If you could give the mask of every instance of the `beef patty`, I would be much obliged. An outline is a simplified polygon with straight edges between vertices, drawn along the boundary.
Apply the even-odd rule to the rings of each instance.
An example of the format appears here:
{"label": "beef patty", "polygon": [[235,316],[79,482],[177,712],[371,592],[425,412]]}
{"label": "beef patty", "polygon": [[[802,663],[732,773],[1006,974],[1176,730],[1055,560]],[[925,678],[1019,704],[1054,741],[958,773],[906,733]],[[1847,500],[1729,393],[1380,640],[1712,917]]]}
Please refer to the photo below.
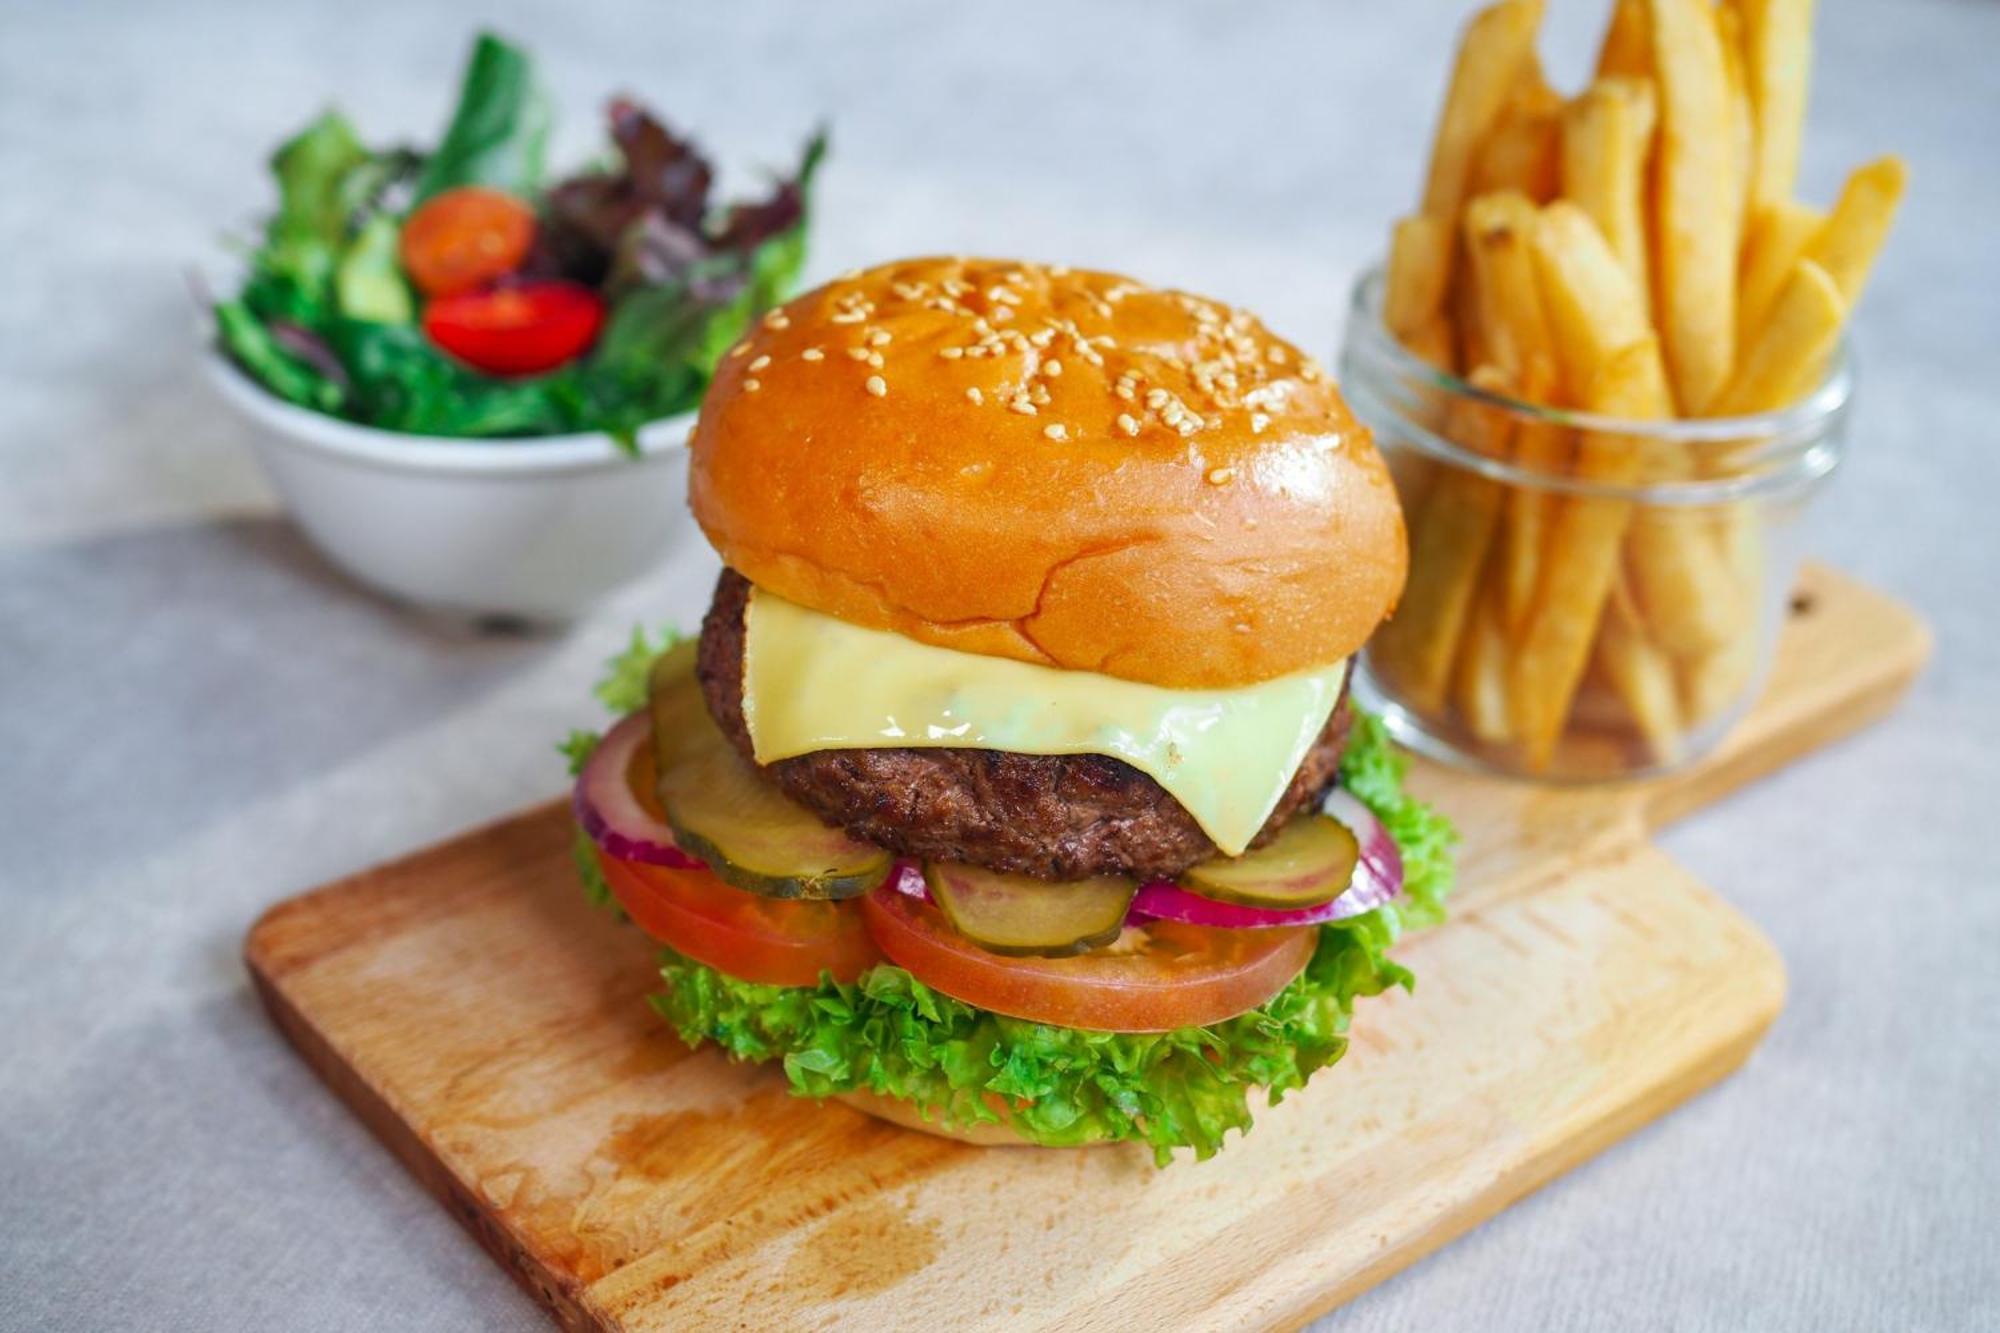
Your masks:
{"label": "beef patty", "polygon": [[[777,761],[764,767],[791,797],[852,836],[909,857],[965,862],[1060,881],[1105,874],[1170,878],[1218,850],[1185,808],[1151,778],[1119,759],[1096,755],[1039,756],[970,748],[871,748],[826,750]],[[697,670],[709,710],[746,759],[753,751],[742,712],[744,617],[750,585],[741,575],[724,569],[702,628]],[[1334,781],[1350,723],[1345,685],[1334,711],[1252,845],[1263,845],[1294,814],[1319,798]]]}

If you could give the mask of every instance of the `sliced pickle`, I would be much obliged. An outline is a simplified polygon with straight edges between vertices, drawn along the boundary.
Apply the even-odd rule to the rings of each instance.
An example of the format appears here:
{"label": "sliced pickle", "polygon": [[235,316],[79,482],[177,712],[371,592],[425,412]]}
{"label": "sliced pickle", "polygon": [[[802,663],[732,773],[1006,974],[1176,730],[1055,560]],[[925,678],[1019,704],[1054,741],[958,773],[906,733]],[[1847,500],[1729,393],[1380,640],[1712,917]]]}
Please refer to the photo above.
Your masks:
{"label": "sliced pickle", "polygon": [[1312,813],[1289,822],[1272,843],[1238,858],[1216,857],[1192,867],[1181,876],[1181,884],[1191,892],[1216,900],[1257,908],[1302,909],[1329,903],[1348,888],[1360,856],[1355,834],[1340,821],[1324,813]]}
{"label": "sliced pickle", "polygon": [[688,641],[661,656],[649,681],[659,802],[679,847],[705,862],[712,873],[737,888],[771,898],[845,899],[865,894],[885,880],[894,864],[890,853],[827,827],[811,812],[790,800],[773,782],[739,754],[710,715],[694,672],[695,644]]}
{"label": "sliced pickle", "polygon": [[961,934],[988,951],[1005,955],[1064,957],[1113,942],[1120,933],[1137,887],[1136,881],[1111,876],[1068,882],[1053,882],[956,863],[926,862],[923,869],[926,885],[949,921]]}

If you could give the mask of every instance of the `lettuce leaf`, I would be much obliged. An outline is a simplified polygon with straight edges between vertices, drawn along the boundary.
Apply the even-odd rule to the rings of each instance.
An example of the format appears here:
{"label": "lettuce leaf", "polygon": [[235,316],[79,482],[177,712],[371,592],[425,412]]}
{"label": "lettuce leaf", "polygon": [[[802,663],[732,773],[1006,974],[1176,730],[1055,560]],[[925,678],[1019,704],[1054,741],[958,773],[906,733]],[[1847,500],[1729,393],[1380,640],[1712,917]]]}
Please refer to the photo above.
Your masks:
{"label": "lettuce leaf", "polygon": [[[1344,781],[1387,825],[1405,852],[1406,892],[1394,905],[1322,928],[1316,952],[1302,974],[1263,1006],[1216,1025],[1157,1034],[1110,1033],[1050,1026],[1000,1016],[942,995],[897,966],[880,965],[848,985],[824,976],[817,987],[782,987],[739,980],[666,948],[660,955],[665,988],[650,1003],[690,1046],[711,1042],[735,1059],[781,1062],[794,1092],[812,1098],[862,1090],[906,1100],[940,1123],[961,1127],[999,1121],[992,1098],[1009,1106],[1014,1129],[1030,1142],[1056,1147],[1128,1139],[1147,1143],[1162,1166],[1182,1147],[1203,1160],[1218,1151],[1227,1132],[1251,1127],[1250,1094],[1261,1087],[1272,1104],[1343,1055],[1354,1000],[1415,979],[1386,953],[1405,929],[1441,920],[1452,874],[1449,821],[1404,791],[1404,760],[1393,750],[1378,719],[1359,713],[1342,768]],[[602,905],[613,901],[580,830],[576,861],[590,898]]]}

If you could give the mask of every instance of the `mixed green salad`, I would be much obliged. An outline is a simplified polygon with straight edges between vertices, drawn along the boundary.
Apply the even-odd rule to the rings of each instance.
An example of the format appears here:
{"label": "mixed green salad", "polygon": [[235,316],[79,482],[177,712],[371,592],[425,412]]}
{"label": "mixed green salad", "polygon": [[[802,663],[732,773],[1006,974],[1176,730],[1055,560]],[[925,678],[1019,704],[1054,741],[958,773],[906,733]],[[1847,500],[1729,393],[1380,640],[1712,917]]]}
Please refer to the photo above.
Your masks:
{"label": "mixed green salad", "polygon": [[774,182],[766,198],[718,206],[710,197],[713,169],[697,148],[629,98],[609,103],[612,160],[559,180],[548,180],[543,159],[552,117],[527,53],[490,34],[476,39],[450,123],[435,150],[369,148],[343,116],[331,110],[279,147],[270,163],[279,187],[279,207],[250,253],[241,290],[213,307],[218,345],[272,394],[314,410],[396,432],[459,437],[521,437],[601,429],[633,449],[640,426],[695,407],[717,361],[752,319],[790,294],[803,264],[811,184],[827,141],[815,133],[791,174]]}

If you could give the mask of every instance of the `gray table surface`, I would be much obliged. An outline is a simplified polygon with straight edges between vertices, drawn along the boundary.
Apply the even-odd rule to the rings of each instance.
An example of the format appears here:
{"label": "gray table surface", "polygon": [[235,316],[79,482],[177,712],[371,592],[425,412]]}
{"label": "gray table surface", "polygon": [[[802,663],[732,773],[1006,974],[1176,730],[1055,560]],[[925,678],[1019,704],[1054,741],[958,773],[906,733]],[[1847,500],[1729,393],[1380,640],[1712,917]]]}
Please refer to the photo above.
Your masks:
{"label": "gray table surface", "polygon": [[[313,1078],[261,1018],[237,957],[244,926],[278,898],[551,794],[560,782],[549,742],[593,713],[583,686],[632,621],[692,618],[713,568],[692,558],[628,590],[561,639],[477,638],[391,608],[342,582],[288,528],[246,452],[243,428],[198,382],[183,265],[267,203],[259,162],[276,138],[336,96],[373,136],[425,135],[440,121],[466,33],[483,16],[533,44],[548,66],[572,156],[595,142],[595,106],[616,86],[652,97],[738,167],[786,160],[813,119],[835,123],[813,271],[914,251],[1000,251],[1116,267],[1246,303],[1307,347],[1332,351],[1347,287],[1413,194],[1448,40],[1464,4],[709,5],[351,4],[43,4],[0,2],[0,1034],[0,1324],[21,1328],[539,1328],[538,1312]],[[1789,1007],[1745,1072],[1334,1316],[1337,1328],[1989,1328],[2000,1326],[2000,1030],[2000,722],[1994,497],[2000,494],[2000,242],[2000,6],[1966,0],[1823,4],[1806,192],[1829,199],[1845,167],[1888,148],[1908,155],[1915,191],[1860,319],[1864,379],[1852,460],[1814,516],[1814,549],[1920,606],[1938,631],[1937,659],[1899,715],[1673,830],[1666,845],[1769,930],[1792,970]],[[1601,6],[1557,0],[1548,57],[1559,78],[1581,71]]]}

